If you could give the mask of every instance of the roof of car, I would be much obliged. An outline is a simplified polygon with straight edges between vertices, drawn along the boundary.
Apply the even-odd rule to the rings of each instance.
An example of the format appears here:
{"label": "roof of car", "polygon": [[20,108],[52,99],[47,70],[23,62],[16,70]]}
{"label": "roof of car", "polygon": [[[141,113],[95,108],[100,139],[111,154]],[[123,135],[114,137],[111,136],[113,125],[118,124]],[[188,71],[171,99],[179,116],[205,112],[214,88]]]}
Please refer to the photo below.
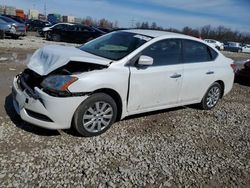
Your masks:
{"label": "roof of car", "polygon": [[127,30],[123,30],[128,32],[135,33],[144,35],[155,38],[157,37],[164,36],[168,35],[166,36],[183,36],[187,37],[187,35],[180,34],[176,33],[163,31],[155,30],[134,29],[131,29]]}

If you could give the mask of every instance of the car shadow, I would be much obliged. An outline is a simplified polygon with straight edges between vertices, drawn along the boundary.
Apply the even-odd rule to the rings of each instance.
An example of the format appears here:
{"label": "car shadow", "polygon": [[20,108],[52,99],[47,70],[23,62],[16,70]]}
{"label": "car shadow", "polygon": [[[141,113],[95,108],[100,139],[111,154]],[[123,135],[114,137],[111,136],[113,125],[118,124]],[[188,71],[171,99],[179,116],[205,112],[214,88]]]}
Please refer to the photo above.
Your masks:
{"label": "car shadow", "polygon": [[4,107],[7,114],[10,118],[10,119],[14,124],[17,127],[23,130],[37,135],[44,136],[56,136],[60,135],[59,131],[55,130],[49,130],[38,127],[26,122],[22,120],[18,114],[16,112],[13,105],[12,100],[12,96],[10,93],[5,99],[5,103]]}
{"label": "car shadow", "polygon": [[[191,106],[182,106],[178,107],[171,108],[160,110],[149,112],[142,113],[133,115],[126,117],[122,120],[120,121],[124,121],[133,119],[140,118],[145,116],[158,115],[163,113],[172,112],[170,111],[175,111],[187,108],[192,108]],[[196,107],[192,107],[194,108]]]}

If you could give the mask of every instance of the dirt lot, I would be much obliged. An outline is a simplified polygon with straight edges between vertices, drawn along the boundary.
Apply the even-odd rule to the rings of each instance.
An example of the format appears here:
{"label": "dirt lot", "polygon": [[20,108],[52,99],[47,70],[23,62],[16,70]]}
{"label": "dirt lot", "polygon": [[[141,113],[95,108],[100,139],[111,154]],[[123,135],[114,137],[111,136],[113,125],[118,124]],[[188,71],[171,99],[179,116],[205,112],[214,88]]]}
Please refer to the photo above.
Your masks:
{"label": "dirt lot", "polygon": [[[192,106],[188,106],[135,116],[114,124],[108,132],[100,136],[92,138],[79,137],[74,131],[51,131],[38,128],[19,119],[13,110],[10,93],[12,80],[15,75],[23,70],[32,52],[36,49],[48,43],[40,38],[32,36],[21,40],[9,40],[0,41],[0,175],[0,187],[138,187],[250,187],[250,87],[240,83],[235,83],[232,91],[224,98],[220,102],[216,108],[210,111],[202,111]],[[226,56],[239,60],[250,58],[250,54],[223,52]]]}

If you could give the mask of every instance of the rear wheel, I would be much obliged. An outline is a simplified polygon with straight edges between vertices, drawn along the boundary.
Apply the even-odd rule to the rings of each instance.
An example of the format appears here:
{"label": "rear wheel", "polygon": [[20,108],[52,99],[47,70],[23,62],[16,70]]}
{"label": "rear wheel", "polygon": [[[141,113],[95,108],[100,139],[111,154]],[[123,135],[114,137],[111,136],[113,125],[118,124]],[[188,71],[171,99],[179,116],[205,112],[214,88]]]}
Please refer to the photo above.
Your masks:
{"label": "rear wheel", "polygon": [[209,110],[215,107],[219,100],[222,92],[221,85],[218,83],[216,82],[210,86],[202,100],[200,104],[201,108],[205,110]]}
{"label": "rear wheel", "polygon": [[115,122],[117,115],[117,106],[113,98],[108,95],[104,93],[96,93],[87,98],[78,108],[75,113],[74,118],[74,126],[75,128],[81,135],[89,137],[90,136],[96,136],[101,134],[108,130],[113,123]]}

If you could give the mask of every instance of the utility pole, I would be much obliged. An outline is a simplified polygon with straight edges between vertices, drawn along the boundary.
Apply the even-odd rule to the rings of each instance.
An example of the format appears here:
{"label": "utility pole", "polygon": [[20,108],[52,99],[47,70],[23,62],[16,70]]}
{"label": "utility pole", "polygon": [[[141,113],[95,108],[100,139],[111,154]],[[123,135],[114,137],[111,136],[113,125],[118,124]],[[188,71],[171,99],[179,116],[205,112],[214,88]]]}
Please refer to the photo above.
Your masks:
{"label": "utility pole", "polygon": [[47,20],[47,16],[46,12],[47,10],[46,5],[46,1],[44,4],[44,15]]}
{"label": "utility pole", "polygon": [[131,24],[131,28],[134,28],[134,24],[136,20],[133,18],[130,20]]}

